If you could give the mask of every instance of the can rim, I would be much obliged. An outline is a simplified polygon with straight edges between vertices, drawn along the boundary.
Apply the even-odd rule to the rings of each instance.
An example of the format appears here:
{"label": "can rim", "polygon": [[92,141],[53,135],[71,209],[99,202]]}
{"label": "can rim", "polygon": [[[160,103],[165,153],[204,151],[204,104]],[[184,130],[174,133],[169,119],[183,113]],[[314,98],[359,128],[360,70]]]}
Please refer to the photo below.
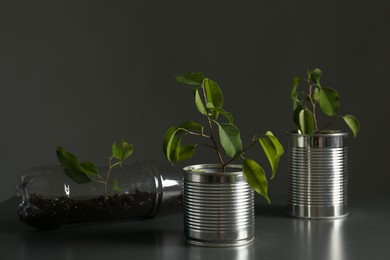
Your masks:
{"label": "can rim", "polygon": [[190,165],[183,168],[183,170],[190,173],[201,174],[206,174],[210,173],[215,174],[224,174],[222,175],[231,174],[237,174],[242,173],[242,165],[238,164],[230,164],[225,167],[225,171],[222,170],[221,165],[217,164],[197,164],[193,165]]}
{"label": "can rim", "polygon": [[298,133],[298,130],[293,130],[286,132],[287,135],[296,136],[309,137],[313,137],[330,136],[348,136],[348,132],[340,130],[324,130],[320,133],[312,134],[308,134]]}
{"label": "can rim", "polygon": [[213,184],[220,183],[218,184],[225,183],[229,183],[233,184],[234,183],[243,182],[244,180],[242,169],[242,165],[236,164],[230,164],[225,167],[225,171],[224,172],[219,164],[197,164],[195,165],[191,165],[183,168],[184,172],[184,180],[189,181],[201,183],[208,183]]}

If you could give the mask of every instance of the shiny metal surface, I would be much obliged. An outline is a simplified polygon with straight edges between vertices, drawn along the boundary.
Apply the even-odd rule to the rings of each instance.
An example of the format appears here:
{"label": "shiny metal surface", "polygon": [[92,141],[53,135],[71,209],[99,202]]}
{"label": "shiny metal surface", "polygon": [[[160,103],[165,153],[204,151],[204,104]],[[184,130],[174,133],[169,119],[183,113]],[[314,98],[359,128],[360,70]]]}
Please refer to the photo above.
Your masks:
{"label": "shiny metal surface", "polygon": [[346,140],[347,138],[347,133],[334,131],[324,134],[308,135],[304,135],[293,133],[288,133],[290,146],[289,161],[289,186],[288,213],[293,216],[304,218],[334,218],[343,217],[348,214],[348,201],[347,197],[348,183],[347,152]]}
{"label": "shiny metal surface", "polygon": [[183,195],[184,213],[184,231],[186,239],[190,244],[202,246],[222,247],[233,246],[240,246],[250,243],[254,238],[254,192],[244,180],[240,165],[233,165],[222,172],[219,165],[211,164],[206,165],[196,165],[184,168],[184,191]]}
{"label": "shiny metal surface", "polygon": [[338,148],[347,146],[347,141],[348,133],[346,132],[336,131],[332,130],[328,130],[320,134],[311,134],[313,135],[305,134],[299,134],[295,131],[288,132],[290,146],[300,148]]}

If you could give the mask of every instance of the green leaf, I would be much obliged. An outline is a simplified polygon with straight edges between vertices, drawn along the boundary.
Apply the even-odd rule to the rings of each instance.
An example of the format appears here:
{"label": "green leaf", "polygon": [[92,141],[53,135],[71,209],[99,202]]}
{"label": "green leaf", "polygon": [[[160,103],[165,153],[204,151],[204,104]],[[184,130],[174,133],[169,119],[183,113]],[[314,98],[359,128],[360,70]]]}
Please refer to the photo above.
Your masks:
{"label": "green leaf", "polygon": [[228,156],[233,158],[233,157],[242,152],[242,143],[239,130],[235,125],[228,123],[223,123],[221,124],[217,123],[219,128],[219,136],[221,144],[225,151]]}
{"label": "green leaf", "polygon": [[89,175],[98,175],[98,173],[97,166],[91,162],[87,161],[80,163],[80,165],[84,172]]}
{"label": "green leaf", "polygon": [[122,162],[123,161],[129,157],[133,152],[133,145],[128,143],[123,139],[121,143],[119,145],[114,142],[112,146],[112,153],[114,157]]}
{"label": "green leaf", "polygon": [[169,127],[164,136],[163,145],[163,150],[164,154],[168,161],[172,162],[174,158],[173,156],[175,153],[176,145],[178,140],[175,136],[178,130],[178,128],[176,127]]}
{"label": "green leaf", "polygon": [[284,153],[284,149],[282,145],[277,138],[271,131],[267,131],[266,133],[267,137],[271,140],[276,149],[277,155],[279,157],[283,155]]}
{"label": "green leaf", "polygon": [[112,146],[112,153],[115,158],[119,160],[122,158],[122,150],[120,146],[121,145],[118,145],[114,142]]}
{"label": "green leaf", "polygon": [[263,149],[265,153],[270,164],[272,170],[272,174],[271,179],[275,178],[274,177],[279,164],[280,158],[283,155],[284,151],[283,147],[278,140],[273,134],[273,133],[269,131],[264,135],[259,138],[259,142]]}
{"label": "green leaf", "polygon": [[255,191],[266,199],[269,204],[270,200],[267,193],[268,187],[268,183],[264,170],[256,161],[249,159],[244,159],[243,164],[243,174],[245,179],[251,188],[255,190]]}
{"label": "green leaf", "polygon": [[304,109],[303,108],[301,104],[299,104],[294,111],[293,118],[293,120],[296,126],[300,129],[299,116],[300,112]]}
{"label": "green leaf", "polygon": [[313,101],[318,102],[319,98],[319,96],[320,88],[316,87],[315,86],[312,96]]}
{"label": "green leaf", "polygon": [[201,114],[205,114],[206,112],[204,104],[201,98],[199,93],[199,89],[197,88],[193,90],[195,91],[194,92],[195,104],[198,110]]}
{"label": "green leaf", "polygon": [[133,145],[128,143],[124,140],[123,139],[121,144],[122,152],[122,156],[121,161],[123,161],[133,154]]}
{"label": "green leaf", "polygon": [[76,183],[81,184],[87,183],[91,181],[87,174],[83,169],[75,155],[72,154],[66,151],[61,147],[57,147],[56,152],[57,157],[67,176],[71,179]]}
{"label": "green leaf", "polygon": [[[188,147],[184,147],[180,145],[180,139],[176,136],[187,131],[193,132],[198,131],[203,133],[203,126],[199,124],[192,121],[186,121],[176,127],[174,126],[169,128],[166,132],[164,136],[163,145],[163,150],[164,154],[168,161],[174,164],[178,162],[176,156],[180,155],[180,158],[184,158],[189,156],[190,152]],[[183,153],[183,155],[180,154]]]}
{"label": "green leaf", "polygon": [[212,115],[214,118],[214,120],[217,120],[219,116],[219,112],[216,110],[221,109],[223,108],[216,108],[213,103],[209,102],[206,105],[207,112],[210,117]]}
{"label": "green leaf", "polygon": [[230,124],[233,124],[233,117],[231,113],[226,111],[222,108],[208,107],[208,108],[211,112],[215,114],[217,113],[222,115],[227,119]]}
{"label": "green leaf", "polygon": [[182,123],[176,128],[183,129],[193,132],[198,131],[203,132],[204,127],[202,125],[192,121],[186,121]]}
{"label": "green leaf", "polygon": [[311,80],[312,78],[311,73],[313,72],[309,70],[307,70],[307,76],[308,78],[306,79]]}
{"label": "green leaf", "polygon": [[170,146],[168,162],[169,160],[173,165],[177,163],[178,162],[176,156],[177,152],[176,151],[179,147],[180,138],[173,136]]}
{"label": "green leaf", "polygon": [[181,139],[178,139],[178,140],[175,151],[175,157],[174,162],[175,164],[182,161],[192,158],[195,152],[195,146],[193,145],[181,145]]}
{"label": "green leaf", "polygon": [[299,84],[300,80],[300,78],[298,77],[294,77],[292,81],[292,87],[290,95],[290,97],[293,102],[293,109],[295,110],[299,101],[298,99],[298,95],[297,88]]}
{"label": "green leaf", "polygon": [[216,82],[215,82],[210,79],[206,78],[204,81],[204,85],[206,92],[206,99],[207,99],[206,103],[212,103],[215,108],[221,108],[223,105],[223,97],[221,89],[219,87]]}
{"label": "green leaf", "polygon": [[203,84],[204,76],[202,72],[187,72],[189,73],[184,73],[175,77],[175,78],[178,83],[194,85],[199,85]]}
{"label": "green leaf", "polygon": [[357,135],[360,129],[360,124],[356,117],[355,117],[351,115],[345,115],[344,114],[343,119],[348,126],[351,130],[355,138]]}
{"label": "green leaf", "polygon": [[121,189],[119,185],[119,182],[115,179],[114,178],[111,182],[112,186],[112,190],[117,191],[121,191]]}
{"label": "green leaf", "polygon": [[312,113],[307,109],[303,109],[299,114],[299,120],[300,130],[301,130],[303,134],[313,134],[314,128],[314,121]]}
{"label": "green leaf", "polygon": [[327,115],[330,116],[336,116],[339,106],[339,97],[338,92],[331,88],[321,88],[319,92],[319,97],[318,102],[322,111]]}
{"label": "green leaf", "polygon": [[320,79],[322,75],[322,71],[318,68],[317,68],[312,71],[311,72],[311,77],[316,84],[319,85],[320,85]]}
{"label": "green leaf", "polygon": [[215,107],[213,103],[209,102],[207,103],[206,104],[206,108],[209,109],[214,109]]}

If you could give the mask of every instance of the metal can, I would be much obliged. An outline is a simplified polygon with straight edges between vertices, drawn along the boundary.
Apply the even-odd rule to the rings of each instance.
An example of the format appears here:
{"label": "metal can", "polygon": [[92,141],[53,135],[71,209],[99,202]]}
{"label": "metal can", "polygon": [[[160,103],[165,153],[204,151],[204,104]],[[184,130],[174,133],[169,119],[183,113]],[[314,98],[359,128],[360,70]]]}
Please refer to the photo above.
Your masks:
{"label": "metal can", "polygon": [[188,243],[200,246],[223,247],[244,245],[250,243],[254,238],[254,224],[255,220],[254,211],[254,193],[245,180],[243,176],[241,165],[229,165],[223,171],[218,164],[204,164],[200,165],[195,165],[184,168],[183,184],[184,226],[185,237]]}
{"label": "metal can", "polygon": [[348,215],[348,194],[347,141],[348,133],[337,131],[329,131],[319,134],[301,134],[294,132],[289,132],[288,135],[290,148],[289,159],[289,183],[288,212],[291,216],[303,218],[317,219],[326,218],[338,218]]}

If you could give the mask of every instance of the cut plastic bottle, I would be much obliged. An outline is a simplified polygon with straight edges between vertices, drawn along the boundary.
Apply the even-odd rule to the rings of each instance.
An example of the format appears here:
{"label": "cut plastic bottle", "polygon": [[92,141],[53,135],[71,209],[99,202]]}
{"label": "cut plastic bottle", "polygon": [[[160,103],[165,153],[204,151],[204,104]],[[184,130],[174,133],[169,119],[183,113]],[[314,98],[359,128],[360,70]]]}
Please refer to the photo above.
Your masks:
{"label": "cut plastic bottle", "polygon": [[[65,224],[133,219],[149,218],[159,214],[181,208],[182,196],[182,185],[181,174],[173,172],[171,167],[167,169],[160,164],[153,162],[137,162],[130,165],[124,165],[113,170],[110,176],[118,182],[117,190],[110,189],[106,196],[103,184],[95,182],[84,184],[78,184],[69,179],[60,166],[41,166],[30,169],[21,174],[19,183],[17,185],[17,196],[18,200],[17,211],[21,221],[38,229],[46,229],[57,228]],[[105,172],[103,167],[100,172]]]}

